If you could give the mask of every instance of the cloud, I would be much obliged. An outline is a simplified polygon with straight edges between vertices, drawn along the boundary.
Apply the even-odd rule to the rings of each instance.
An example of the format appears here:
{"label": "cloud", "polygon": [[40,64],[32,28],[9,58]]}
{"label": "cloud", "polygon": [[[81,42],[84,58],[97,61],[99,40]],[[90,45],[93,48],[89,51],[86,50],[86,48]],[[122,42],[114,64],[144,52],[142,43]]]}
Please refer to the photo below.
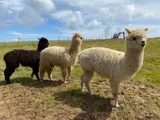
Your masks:
{"label": "cloud", "polygon": [[[124,27],[122,26],[118,26],[114,25],[116,26],[110,26],[106,27],[104,31],[104,35],[107,37],[112,38],[114,34],[118,34],[120,32],[124,32]],[[121,37],[121,36],[120,35],[120,37]]]}
{"label": "cloud", "polygon": [[99,12],[98,10],[99,14],[98,12],[99,15],[98,18],[103,21],[109,21],[107,20],[114,21],[114,19],[116,15],[117,14],[113,13],[109,7],[104,7],[106,8],[100,8]]}
{"label": "cloud", "polygon": [[13,21],[14,23],[12,24],[18,24],[22,26],[29,27],[36,26],[45,22],[45,20],[41,15],[36,13],[32,8],[28,6],[24,6],[24,9],[18,12],[19,13],[15,13],[11,16],[13,16]]}
{"label": "cloud", "polygon": [[95,19],[93,20],[88,24],[88,28],[91,29],[96,29],[100,27],[101,27],[101,23]]}
{"label": "cloud", "polygon": [[135,12],[135,8],[134,4],[129,4],[131,5],[127,5],[127,11],[129,15],[129,20],[132,20],[132,18]]}
{"label": "cloud", "polygon": [[30,5],[28,6],[32,6],[30,7],[34,8],[35,11],[39,12],[43,12],[44,13],[49,12],[55,9],[55,5],[52,0],[33,0],[25,2]]}
{"label": "cloud", "polygon": [[79,11],[76,11],[74,12],[70,10],[63,10],[65,11],[60,11],[52,14],[52,17],[60,21],[66,25],[68,29],[74,30],[80,28],[82,25],[83,27],[84,21],[82,15],[83,14]]}
{"label": "cloud", "polygon": [[22,36],[23,34],[19,32],[15,31],[12,31],[8,33],[15,36]]}
{"label": "cloud", "polygon": [[[1,23],[5,23],[1,25],[0,26],[0,27],[4,27],[3,26],[7,27],[13,25],[18,25],[16,24],[27,27],[31,27],[39,25],[44,23],[45,21],[45,17],[44,19],[43,14],[47,14],[53,10],[54,10],[55,6],[52,0],[34,0],[30,1],[20,0],[1,0],[0,3],[0,12],[1,10],[0,17]],[[8,23],[6,21],[12,21]]]}
{"label": "cloud", "polygon": [[[9,31],[8,33],[11,37],[12,38],[16,39],[15,38],[17,39],[18,38],[25,40],[23,39],[32,39],[32,40],[36,39],[40,37],[44,37],[52,39],[57,39],[59,36],[61,40],[65,35],[61,34],[63,35],[60,36],[55,33],[56,34],[52,33],[46,33],[48,34],[40,33],[30,33],[15,31]],[[61,29],[61,33],[67,33],[65,32],[69,30],[65,29]],[[66,35],[67,37],[71,35],[73,34],[70,34],[70,35]],[[66,39],[66,37],[63,38]]]}
{"label": "cloud", "polygon": [[20,37],[27,38],[31,37],[44,36],[44,34],[32,33],[23,33],[15,31],[11,31],[8,33],[14,37]]}
{"label": "cloud", "polygon": [[[49,25],[54,26],[62,28],[61,30],[57,29],[56,28],[55,35],[57,32],[57,36],[67,36],[72,35],[73,32],[79,32],[83,33],[86,37],[97,36],[95,37],[102,36],[107,36],[109,37],[116,33],[123,31],[125,27],[135,28],[146,27],[151,27],[151,33],[147,33],[151,36],[158,35],[160,19],[159,7],[160,1],[158,0],[152,0],[152,3],[148,0],[114,0],[110,1],[104,0],[78,0],[80,1],[74,0],[16,0],[0,0],[0,27],[9,29],[11,27],[17,26],[21,27],[28,28],[36,27],[41,25],[46,26],[46,30],[48,30],[47,27],[50,28]],[[23,33],[23,35],[27,35]],[[37,32],[38,34],[38,29]]]}

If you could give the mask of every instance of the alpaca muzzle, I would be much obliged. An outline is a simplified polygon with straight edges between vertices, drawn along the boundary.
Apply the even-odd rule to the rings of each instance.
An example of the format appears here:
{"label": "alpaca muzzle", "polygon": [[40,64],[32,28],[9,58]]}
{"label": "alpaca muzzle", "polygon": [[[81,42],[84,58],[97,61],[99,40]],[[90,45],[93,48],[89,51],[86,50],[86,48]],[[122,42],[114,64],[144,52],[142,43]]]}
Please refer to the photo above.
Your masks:
{"label": "alpaca muzzle", "polygon": [[141,41],[141,46],[144,47],[145,45],[145,41]]}

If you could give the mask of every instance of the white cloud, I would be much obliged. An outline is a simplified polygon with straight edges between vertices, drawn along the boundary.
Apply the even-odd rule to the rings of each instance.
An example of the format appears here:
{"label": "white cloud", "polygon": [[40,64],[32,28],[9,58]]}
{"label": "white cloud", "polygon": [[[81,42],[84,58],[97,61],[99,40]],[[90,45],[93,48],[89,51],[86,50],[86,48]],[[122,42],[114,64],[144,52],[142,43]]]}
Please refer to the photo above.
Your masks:
{"label": "white cloud", "polygon": [[135,8],[134,4],[130,4],[132,5],[127,5],[127,11],[129,15],[129,20],[132,20],[132,18],[135,12]]}
{"label": "white cloud", "polygon": [[[43,14],[49,14],[53,9],[54,11],[55,6],[52,0],[34,0],[30,1],[20,0],[1,0],[0,3],[0,17],[1,23],[5,23],[1,25],[0,26],[0,27],[13,25],[18,24],[24,26],[30,27],[42,24],[45,22],[45,17],[44,19]],[[8,23],[6,21],[12,21]]]}
{"label": "white cloud", "polygon": [[95,19],[93,20],[88,24],[88,28],[91,29],[96,29],[100,27],[101,27],[101,23]]}
{"label": "white cloud", "polygon": [[[31,37],[32,41],[34,39],[38,39],[36,38],[42,37],[53,38],[53,37],[57,39],[59,36],[59,34],[58,36],[55,32],[55,34],[53,33],[49,33],[45,34],[41,33],[27,33],[16,31],[9,31],[8,33],[11,37],[11,38],[15,39],[14,38],[18,39],[16,38],[25,39],[30,39]],[[65,29],[60,29],[63,30]],[[67,29],[66,31],[68,31]]]}
{"label": "white cloud", "polygon": [[45,12],[43,13],[48,12],[49,12],[55,9],[55,5],[52,0],[32,0],[28,2],[30,7],[31,5],[33,9],[34,8],[37,12]]}
{"label": "white cloud", "polygon": [[113,21],[116,15],[116,14],[112,12],[110,8],[106,7],[104,8],[100,8],[98,15],[99,14],[98,18],[99,16],[99,20],[100,19],[103,21],[109,21],[107,20]]}
{"label": "white cloud", "polygon": [[34,10],[33,8],[32,10],[32,8],[28,6],[24,6],[24,9],[23,10],[18,12],[19,13],[14,13],[14,18],[13,19],[15,23],[23,26],[30,27],[38,25],[44,23],[45,19],[39,14],[37,14]]}
{"label": "white cloud", "polygon": [[[118,34],[120,32],[124,32],[125,31],[123,27],[124,26],[118,26],[114,25],[116,26],[109,26],[105,28],[104,33],[106,37],[112,38],[114,34]],[[121,36],[120,35],[120,37],[121,37]],[[122,37],[123,37],[123,36],[122,35]]]}
{"label": "white cloud", "polygon": [[8,33],[15,36],[22,36],[23,34],[19,32],[15,31],[12,31]]}
{"label": "white cloud", "polygon": [[[93,36],[93,33],[95,33],[94,36],[105,36],[109,37],[113,36],[114,33],[117,33],[125,31],[124,28],[127,27],[133,28],[148,27],[153,27],[151,24],[153,24],[152,20],[157,20],[160,18],[156,15],[160,16],[160,15],[157,11],[160,5],[155,2],[148,4],[144,1],[139,2],[134,0],[126,0],[122,1],[114,0],[109,2],[105,0],[92,0],[94,1],[86,0],[77,1],[75,0],[66,0],[65,2],[62,0],[55,0],[57,3],[58,1],[62,4],[68,5],[67,8],[70,12],[70,13],[74,13],[76,11],[80,11],[82,16],[83,21],[83,25],[77,27],[76,26],[74,30],[69,27],[68,27],[67,23],[70,24],[70,22],[68,16],[69,13],[64,12],[59,12],[59,15],[55,13],[51,14],[57,16],[57,20],[62,21],[67,27],[69,32],[65,31],[67,35],[75,31],[79,31],[89,37]],[[149,35],[153,36],[153,34],[149,33]],[[145,4],[142,6],[141,2]],[[62,9],[62,7],[60,11],[64,11]],[[131,23],[132,23],[132,27],[131,27]],[[73,26],[76,24],[72,24]],[[70,10],[69,8],[70,5]],[[154,28],[155,29],[156,25]]]}
{"label": "white cloud", "polygon": [[[78,31],[89,37],[94,35],[95,36],[100,36],[100,35],[109,37],[118,32],[124,31],[124,27],[131,27],[137,28],[142,27],[151,27],[151,33],[148,34],[152,36],[157,34],[160,29],[158,28],[159,26],[160,15],[159,10],[160,0],[152,0],[152,3],[148,0],[120,0],[122,1],[116,0],[109,1],[105,0],[78,0],[80,1],[74,0],[27,0],[0,0],[0,28],[6,28],[14,25],[18,25],[28,27],[39,26],[37,25],[45,24],[48,20],[54,23],[59,22],[61,28],[65,29],[63,32],[59,32],[59,34],[67,35],[72,33]],[[58,28],[60,26],[55,24]]]}
{"label": "white cloud", "polygon": [[74,12],[70,10],[67,10],[58,12],[52,14],[52,17],[55,18],[60,21],[64,23],[67,27],[68,28],[74,30],[80,28],[82,25],[83,27],[84,21],[82,15],[83,14],[79,11],[76,11]]}
{"label": "white cloud", "polygon": [[15,31],[11,31],[8,33],[14,37],[25,37],[26,38],[27,37],[31,37],[44,36],[44,34],[32,33],[23,33]]}
{"label": "white cloud", "polygon": [[145,16],[143,17],[148,17],[146,18],[150,17],[152,17],[156,16],[152,13],[147,13],[143,15]]}

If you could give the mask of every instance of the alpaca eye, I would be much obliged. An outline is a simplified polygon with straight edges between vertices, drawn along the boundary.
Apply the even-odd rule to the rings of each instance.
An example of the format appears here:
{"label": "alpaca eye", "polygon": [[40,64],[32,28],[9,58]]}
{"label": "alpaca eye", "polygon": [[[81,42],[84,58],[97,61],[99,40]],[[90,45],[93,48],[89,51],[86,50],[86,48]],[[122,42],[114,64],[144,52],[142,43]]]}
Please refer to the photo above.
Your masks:
{"label": "alpaca eye", "polygon": [[136,40],[138,38],[134,37],[133,36],[133,40]]}

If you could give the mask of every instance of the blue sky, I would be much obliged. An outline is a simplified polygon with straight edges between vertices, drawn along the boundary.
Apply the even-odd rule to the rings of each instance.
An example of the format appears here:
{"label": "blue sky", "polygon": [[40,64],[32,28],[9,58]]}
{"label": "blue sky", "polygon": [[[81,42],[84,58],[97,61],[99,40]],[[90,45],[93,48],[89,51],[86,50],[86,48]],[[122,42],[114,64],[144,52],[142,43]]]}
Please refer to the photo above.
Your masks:
{"label": "blue sky", "polygon": [[51,40],[57,40],[58,36],[61,39],[66,39],[70,38],[74,32],[79,32],[83,34],[84,38],[98,38],[99,36],[106,37],[110,38],[115,33],[119,32],[124,31],[124,28],[136,29],[137,28],[150,28],[147,32],[148,37],[155,37],[160,36],[160,11],[159,13],[160,0],[111,0],[113,1],[107,0],[0,0],[0,33],[1,33],[0,37],[0,41],[16,41],[19,36],[23,40],[37,40],[38,37],[45,37]]}

